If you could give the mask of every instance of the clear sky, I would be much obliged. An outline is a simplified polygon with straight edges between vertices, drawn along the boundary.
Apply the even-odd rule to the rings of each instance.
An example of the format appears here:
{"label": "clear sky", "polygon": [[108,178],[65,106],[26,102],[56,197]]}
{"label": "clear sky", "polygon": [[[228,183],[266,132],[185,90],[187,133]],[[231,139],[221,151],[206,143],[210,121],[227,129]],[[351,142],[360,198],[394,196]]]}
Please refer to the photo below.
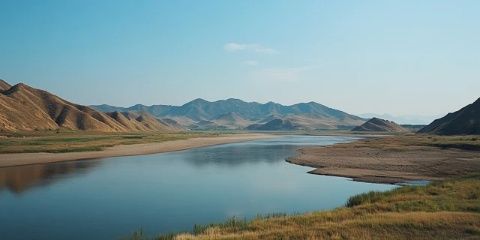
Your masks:
{"label": "clear sky", "polygon": [[199,97],[211,100],[234,98],[262,102],[273,101],[285,104],[314,101],[352,113],[373,113],[437,115],[458,109],[480,97],[480,1],[405,0],[391,1],[344,0],[315,1],[246,1],[184,1],[56,0],[0,0],[0,77],[12,83],[24,82],[35,87],[48,90],[69,100],[83,104],[107,104],[125,106],[136,104],[181,104]]}

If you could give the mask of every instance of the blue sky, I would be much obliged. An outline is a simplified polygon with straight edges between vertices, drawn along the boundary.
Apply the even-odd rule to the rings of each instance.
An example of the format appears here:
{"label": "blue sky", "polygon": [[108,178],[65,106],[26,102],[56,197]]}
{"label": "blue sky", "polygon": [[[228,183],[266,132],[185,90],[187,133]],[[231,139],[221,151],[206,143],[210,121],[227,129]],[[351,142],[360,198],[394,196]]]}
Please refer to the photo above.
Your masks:
{"label": "blue sky", "polygon": [[198,97],[215,100],[233,97],[245,100],[262,102],[273,101],[285,104],[314,101],[352,113],[387,113],[395,115],[441,115],[472,102],[480,95],[480,1],[407,0],[403,1],[265,1],[135,1],[105,0],[51,1],[1,0],[0,5],[0,77],[12,83],[23,82],[39,88],[46,89],[69,100],[83,104],[109,104],[123,106],[137,104],[181,104]]}

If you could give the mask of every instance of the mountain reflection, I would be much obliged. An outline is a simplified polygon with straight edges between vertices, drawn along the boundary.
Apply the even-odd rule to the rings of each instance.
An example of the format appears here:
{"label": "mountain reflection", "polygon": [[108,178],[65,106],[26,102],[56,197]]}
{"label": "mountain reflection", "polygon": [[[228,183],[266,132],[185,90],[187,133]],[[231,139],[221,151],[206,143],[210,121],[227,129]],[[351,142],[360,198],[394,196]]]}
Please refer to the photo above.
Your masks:
{"label": "mountain reflection", "polygon": [[100,161],[76,161],[59,163],[55,163],[39,165],[32,165],[0,168],[0,191],[7,190],[17,194],[31,189],[31,188],[48,185],[69,175],[83,173],[98,165]]}
{"label": "mountain reflection", "polygon": [[264,162],[272,164],[281,161],[285,161],[285,156],[294,155],[299,146],[279,145],[268,146],[262,145],[243,145],[235,146],[229,145],[231,146],[224,146],[209,148],[205,148],[193,149],[187,152],[182,153],[183,160],[191,164],[199,167],[213,164],[217,166],[234,167],[239,165]]}

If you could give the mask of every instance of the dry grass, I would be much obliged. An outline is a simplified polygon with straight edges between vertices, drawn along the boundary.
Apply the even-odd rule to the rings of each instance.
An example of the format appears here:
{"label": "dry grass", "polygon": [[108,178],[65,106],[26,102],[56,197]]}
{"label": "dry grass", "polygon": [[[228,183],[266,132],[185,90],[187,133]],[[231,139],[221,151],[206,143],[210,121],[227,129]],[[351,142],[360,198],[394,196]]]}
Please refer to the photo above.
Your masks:
{"label": "dry grass", "polygon": [[[202,228],[197,225],[192,233],[159,236],[153,239],[480,239],[480,175],[470,177],[433,183],[426,186],[415,187],[409,186],[401,187],[394,190],[382,193],[367,193],[352,197],[348,202],[345,207],[330,211],[308,213],[302,215],[262,218],[249,221],[232,220],[219,224],[208,225]],[[142,235],[137,235],[135,239],[147,239]]]}
{"label": "dry grass", "polygon": [[54,153],[65,152],[99,151],[107,147],[118,145],[126,145],[142,143],[147,143],[186,139],[196,137],[202,137],[217,136],[222,133],[183,132],[179,133],[157,133],[153,132],[133,133],[104,133],[73,131],[64,131],[60,132],[52,131],[47,132],[28,132],[11,134],[0,136],[0,153],[23,153],[46,152]]}

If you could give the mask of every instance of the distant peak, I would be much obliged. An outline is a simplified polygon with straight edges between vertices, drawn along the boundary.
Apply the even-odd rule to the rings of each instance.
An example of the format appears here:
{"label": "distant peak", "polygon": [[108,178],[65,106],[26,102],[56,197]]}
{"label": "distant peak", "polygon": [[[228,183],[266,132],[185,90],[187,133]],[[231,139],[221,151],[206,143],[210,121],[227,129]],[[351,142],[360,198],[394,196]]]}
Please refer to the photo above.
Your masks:
{"label": "distant peak", "polygon": [[12,87],[20,89],[31,88],[31,87],[23,83],[19,83],[15,85]]}
{"label": "distant peak", "polygon": [[4,92],[4,93],[8,94],[16,92],[21,91],[32,89],[31,87],[23,83],[19,83],[15,85],[11,87],[11,88]]}
{"label": "distant peak", "polygon": [[385,119],[384,119],[376,117],[371,118],[369,121],[374,122],[393,122]]}
{"label": "distant peak", "polygon": [[228,101],[232,101],[239,102],[243,102],[243,100],[234,98],[229,98],[225,100]]}
{"label": "distant peak", "polygon": [[208,101],[204,99],[200,98],[196,98],[198,99],[195,99],[188,103],[208,103]]}
{"label": "distant peak", "polygon": [[382,119],[377,117],[373,117],[373,118],[370,119],[372,120],[384,120]]}

